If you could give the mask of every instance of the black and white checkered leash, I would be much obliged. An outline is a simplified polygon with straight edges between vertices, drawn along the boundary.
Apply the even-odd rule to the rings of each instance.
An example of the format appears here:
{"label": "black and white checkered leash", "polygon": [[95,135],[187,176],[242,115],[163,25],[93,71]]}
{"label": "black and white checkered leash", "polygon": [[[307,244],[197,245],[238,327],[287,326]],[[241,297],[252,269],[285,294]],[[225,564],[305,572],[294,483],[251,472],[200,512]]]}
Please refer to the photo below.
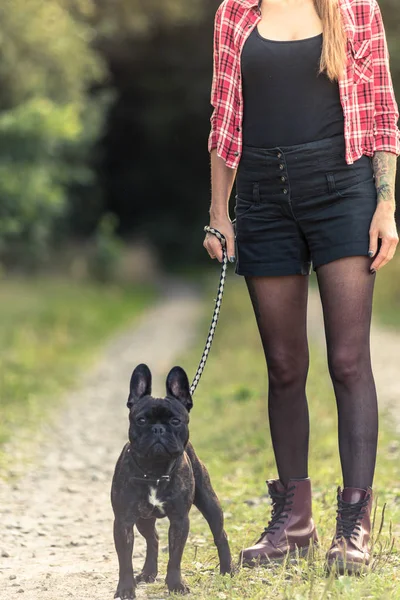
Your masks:
{"label": "black and white checkered leash", "polygon": [[204,369],[210,350],[214,336],[217,324],[221,306],[225,282],[226,276],[228,259],[226,249],[226,240],[223,234],[217,230],[207,225],[203,228],[205,232],[215,235],[221,243],[223,252],[223,258],[221,267],[221,271],[217,295],[215,301],[215,305],[208,336],[198,368],[190,388],[191,395],[193,395],[196,389]]}

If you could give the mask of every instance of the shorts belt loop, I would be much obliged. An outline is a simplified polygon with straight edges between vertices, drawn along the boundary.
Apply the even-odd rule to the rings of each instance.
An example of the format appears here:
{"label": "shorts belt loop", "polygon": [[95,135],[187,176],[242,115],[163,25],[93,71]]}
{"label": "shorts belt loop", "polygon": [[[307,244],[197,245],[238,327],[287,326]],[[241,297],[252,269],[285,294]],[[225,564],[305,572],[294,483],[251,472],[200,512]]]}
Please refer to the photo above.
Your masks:
{"label": "shorts belt loop", "polygon": [[336,187],[335,180],[333,173],[328,173],[326,174],[326,178],[327,180],[329,193],[333,193],[336,191]]}
{"label": "shorts belt loop", "polygon": [[256,182],[254,183],[253,184],[253,202],[255,203],[259,203],[260,201],[260,197],[259,184],[260,183]]}

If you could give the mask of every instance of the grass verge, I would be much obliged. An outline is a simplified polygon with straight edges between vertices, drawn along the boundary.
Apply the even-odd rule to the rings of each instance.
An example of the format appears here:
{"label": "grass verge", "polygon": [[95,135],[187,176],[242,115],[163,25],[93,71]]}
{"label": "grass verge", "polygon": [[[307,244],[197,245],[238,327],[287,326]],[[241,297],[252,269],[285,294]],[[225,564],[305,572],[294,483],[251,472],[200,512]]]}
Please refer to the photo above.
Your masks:
{"label": "grass verge", "polygon": [[393,327],[400,328],[400,249],[394,258],[390,263],[377,273],[374,296],[374,314],[382,324]]}
{"label": "grass verge", "polygon": [[50,279],[36,280],[2,281],[0,288],[0,461],[1,464],[1,447],[9,438],[14,428],[30,428],[40,420],[52,405],[59,401],[60,394],[75,381],[82,368],[87,365],[95,350],[111,333],[130,322],[154,297],[154,293],[149,286],[123,288],[117,287]]}
{"label": "grass verge", "polygon": [[[281,599],[286,600],[359,599],[364,598],[384,600],[400,599],[400,557],[397,546],[391,547],[393,536],[400,533],[400,445],[386,425],[382,424],[375,487],[377,502],[373,570],[367,575],[359,577],[327,577],[324,568],[324,555],[333,535],[336,515],[336,487],[341,483],[337,444],[335,404],[325,363],[325,354],[314,347],[308,386],[311,426],[310,476],[313,484],[314,512],[322,547],[311,564],[302,558],[298,564],[272,568],[243,569],[232,578],[219,576],[217,568],[218,558],[207,524],[195,508],[191,513],[191,530],[183,561],[183,572],[191,590],[190,598],[201,600]],[[219,326],[205,373],[194,398],[194,406],[191,416],[191,439],[197,452],[209,469],[214,487],[224,508],[226,526],[234,559],[237,560],[240,549],[254,543],[268,521],[270,510],[264,481],[277,475],[268,431],[265,364],[252,311],[243,280],[233,276],[228,279]],[[161,553],[160,578],[164,579],[167,559],[167,522],[161,521],[158,526],[161,538]],[[202,338],[201,343],[179,363],[193,375],[204,343]],[[165,585],[156,583],[146,589],[147,598],[167,598]],[[381,513],[386,502],[386,521],[379,536]],[[207,313],[203,329],[205,338],[209,317]]]}

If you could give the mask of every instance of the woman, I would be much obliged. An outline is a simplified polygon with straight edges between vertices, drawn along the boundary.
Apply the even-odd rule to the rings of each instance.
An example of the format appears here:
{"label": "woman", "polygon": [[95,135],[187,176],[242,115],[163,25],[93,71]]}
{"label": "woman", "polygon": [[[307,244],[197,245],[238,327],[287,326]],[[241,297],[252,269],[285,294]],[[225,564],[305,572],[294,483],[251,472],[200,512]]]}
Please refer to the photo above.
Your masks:
{"label": "woman", "polygon": [[[271,434],[279,478],[267,482],[273,505],[272,518],[256,544],[242,552],[242,561],[248,564],[283,559],[287,553],[305,553],[318,539],[311,512],[311,487],[308,475],[309,421],[305,387],[309,361],[306,328],[307,290],[311,260],[317,276],[323,308],[329,368],[337,401],[340,455],[344,489],[339,488],[336,530],[327,557],[328,566],[357,573],[369,560],[370,517],[378,431],[377,399],[370,359],[369,337],[375,273],[393,257],[398,240],[394,217],[396,157],[400,154],[398,114],[388,63],[388,53],[380,9],[375,0],[224,0],[216,13],[214,39],[214,71],[211,102],[214,108],[208,147],[211,154],[212,196],[209,224],[224,234],[231,263],[236,259],[236,273],[245,277],[264,349],[269,377],[269,414]],[[207,234],[203,243],[211,257],[222,261],[221,244],[215,236]],[[236,239],[228,211],[228,200],[236,177]]]}

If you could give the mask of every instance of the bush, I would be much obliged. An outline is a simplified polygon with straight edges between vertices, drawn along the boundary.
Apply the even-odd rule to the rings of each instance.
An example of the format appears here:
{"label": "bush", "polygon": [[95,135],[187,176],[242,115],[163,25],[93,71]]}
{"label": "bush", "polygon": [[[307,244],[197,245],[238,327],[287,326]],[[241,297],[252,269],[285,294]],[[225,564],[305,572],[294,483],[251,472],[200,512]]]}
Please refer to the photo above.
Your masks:
{"label": "bush", "polygon": [[[90,181],[93,176],[90,170],[74,157],[82,155],[82,146],[87,145],[98,126],[86,129],[86,117],[88,110],[84,111],[79,104],[75,103],[62,106],[56,104],[48,99],[38,98],[29,101],[11,110],[0,113],[0,259],[7,264],[22,260],[23,265],[31,266],[44,258],[57,221],[66,210],[67,188],[73,181]],[[95,110],[90,113],[96,115],[99,122],[100,110]]]}

